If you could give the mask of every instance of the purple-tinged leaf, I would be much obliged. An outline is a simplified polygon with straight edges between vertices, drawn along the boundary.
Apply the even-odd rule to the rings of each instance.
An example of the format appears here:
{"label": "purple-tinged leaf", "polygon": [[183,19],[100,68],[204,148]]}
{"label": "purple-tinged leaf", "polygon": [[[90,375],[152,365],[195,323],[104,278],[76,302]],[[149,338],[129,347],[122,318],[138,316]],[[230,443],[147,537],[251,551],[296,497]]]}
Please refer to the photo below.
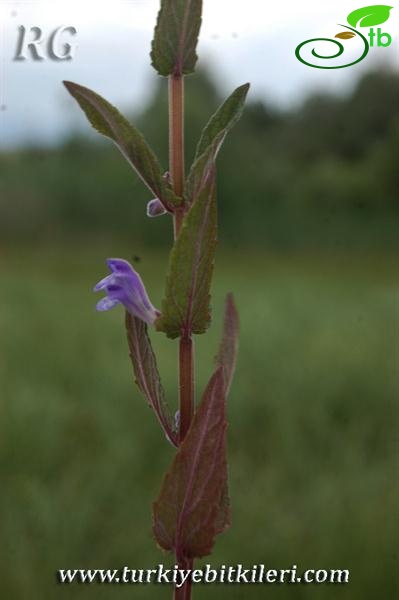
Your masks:
{"label": "purple-tinged leaf", "polygon": [[[230,293],[226,296],[223,333],[218,355],[216,359],[217,367],[222,368],[223,370],[226,400],[230,389],[237,359],[238,350],[239,318],[232,294]],[[226,467],[219,509],[217,519],[217,534],[222,533],[230,527],[231,523],[231,507],[229,493],[227,463]]]}
{"label": "purple-tinged leaf", "polygon": [[164,391],[160,379],[155,357],[147,330],[147,325],[141,320],[126,312],[126,326],[130,355],[136,379],[137,385],[146,398],[150,406],[154,411],[163,430],[167,438],[173,445],[177,447],[177,435],[172,418],[166,403]]}
{"label": "purple-tinged leaf", "polygon": [[217,515],[215,522],[215,531],[217,535],[221,534],[230,528],[231,524],[231,505],[229,491],[228,479],[228,475],[227,460],[226,465],[224,469],[224,478],[222,484],[222,490]]}
{"label": "purple-tinged leaf", "polygon": [[162,304],[161,317],[154,323],[157,329],[166,333],[168,337],[175,338],[185,333],[189,335],[193,333],[199,334],[205,332],[210,322],[210,288],[215,256],[217,227],[216,194],[215,172],[213,170],[201,192],[184,218],[181,229],[170,255],[166,284],[165,297]]}
{"label": "purple-tinged leaf", "polygon": [[225,485],[227,467],[226,450],[225,384],[222,368],[218,368],[209,382],[189,430],[182,444],[178,449],[171,467],[164,479],[159,497],[153,508],[153,529],[158,543],[163,549],[175,552],[178,559],[202,557],[211,552],[216,534],[221,530],[220,514],[221,498]]}
{"label": "purple-tinged leaf", "polygon": [[239,320],[232,294],[228,294],[226,298],[223,330],[221,343],[216,361],[217,367],[209,383],[190,428],[181,446],[178,450],[171,468],[165,477],[159,498],[154,505],[154,531],[157,541],[163,549],[174,551],[181,558],[193,558],[205,556],[211,551],[215,536],[225,531],[231,525],[231,511],[228,485],[225,402],[230,388],[237,357],[238,345]]}
{"label": "purple-tinged leaf", "polygon": [[174,193],[166,179],[162,175],[162,170],[156,157],[148,145],[143,136],[116,108],[98,94],[85,87],[68,81],[63,82],[68,91],[75,99],[83,110],[92,126],[100,133],[113,140],[132,167],[147,186],[166,208],[178,205],[182,202]]}
{"label": "purple-tinged leaf", "polygon": [[151,53],[152,65],[159,74],[165,76],[171,75],[178,76],[191,73],[194,71],[197,60],[196,50],[202,18],[202,0],[162,0],[155,30]]}

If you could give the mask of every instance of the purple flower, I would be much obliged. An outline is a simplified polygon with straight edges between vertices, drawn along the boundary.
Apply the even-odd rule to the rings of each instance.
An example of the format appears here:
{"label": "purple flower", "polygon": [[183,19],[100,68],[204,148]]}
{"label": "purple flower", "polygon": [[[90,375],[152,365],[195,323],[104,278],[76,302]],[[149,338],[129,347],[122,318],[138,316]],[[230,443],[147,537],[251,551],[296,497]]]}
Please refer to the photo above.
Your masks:
{"label": "purple flower", "polygon": [[96,308],[99,311],[106,311],[121,303],[133,316],[137,317],[151,325],[160,316],[160,312],[152,305],[149,299],[143,283],[139,275],[127,261],[119,258],[113,258],[106,261],[111,273],[97,284],[94,288],[95,292],[103,290],[108,294],[97,303]]}
{"label": "purple flower", "polygon": [[163,204],[161,202],[158,198],[155,198],[147,203],[147,216],[150,217],[155,217],[160,216],[166,213],[167,211]]}

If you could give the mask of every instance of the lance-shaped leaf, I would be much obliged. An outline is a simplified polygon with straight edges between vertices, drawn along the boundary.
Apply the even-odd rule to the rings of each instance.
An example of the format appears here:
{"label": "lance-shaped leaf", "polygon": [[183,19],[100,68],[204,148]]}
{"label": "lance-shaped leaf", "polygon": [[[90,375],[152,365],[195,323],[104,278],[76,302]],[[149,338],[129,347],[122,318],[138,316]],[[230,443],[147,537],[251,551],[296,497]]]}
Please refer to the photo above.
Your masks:
{"label": "lance-shaped leaf", "polygon": [[189,204],[193,203],[207,185],[215,172],[215,161],[222,144],[225,136],[225,132],[220,132],[214,139],[203,154],[193,163],[188,177],[185,186],[184,196]]}
{"label": "lance-shaped leaf", "polygon": [[[225,303],[224,322],[222,338],[217,358],[216,359],[217,366],[223,369],[225,390],[226,400],[230,389],[236,364],[238,351],[239,319],[232,293],[227,295]],[[227,529],[231,523],[231,509],[228,484],[227,462],[226,465],[226,470],[216,524],[216,529],[217,533],[221,533]]]}
{"label": "lance-shaped leaf", "polygon": [[126,312],[126,326],[130,355],[136,379],[137,385],[146,398],[150,406],[154,411],[161,426],[167,438],[174,446],[178,445],[177,438],[177,434],[174,428],[172,418],[166,403],[164,392],[157,367],[156,360],[148,333],[146,323]]}
{"label": "lance-shaped leaf", "polygon": [[200,334],[205,332],[210,322],[210,288],[215,256],[217,227],[216,192],[215,172],[214,169],[206,184],[186,215],[179,234],[170,255],[166,284],[165,297],[162,304],[161,317],[154,323],[157,329],[166,333],[169,338],[176,338],[184,333],[189,334],[193,333]]}
{"label": "lance-shaped leaf", "polygon": [[215,536],[223,532],[230,526],[231,518],[227,467],[225,401],[230,388],[237,357],[239,325],[239,319],[232,295],[228,294],[226,298],[222,339],[216,360],[217,366],[205,392],[192,424],[182,444],[177,453],[171,468],[164,480],[159,498],[154,505],[154,530],[156,538],[162,548],[175,551],[181,558],[202,557],[211,551]]}
{"label": "lance-shaped leaf", "polygon": [[179,76],[193,72],[198,58],[196,50],[202,18],[202,0],[162,0],[155,30],[151,53],[152,65],[159,74],[165,76],[172,75]]}
{"label": "lance-shaped leaf", "polygon": [[228,477],[228,473],[227,460],[225,470],[224,479],[222,483],[222,490],[219,505],[215,522],[215,531],[217,535],[221,534],[230,528],[231,524],[231,504],[229,490]]}
{"label": "lance-shaped leaf", "polygon": [[139,176],[156,197],[167,207],[171,205],[178,205],[181,201],[174,193],[167,181],[162,176],[162,170],[156,157],[148,145],[143,136],[115,107],[99,95],[87,88],[68,81],[63,82],[69,92],[76,100],[86,115],[92,126],[100,133],[114,141],[127,160]]}
{"label": "lance-shaped leaf", "polygon": [[391,6],[383,5],[370,5],[372,6],[365,7],[355,10],[349,14],[347,19],[348,23],[354,27],[360,26],[361,27],[372,27],[384,23],[389,19]]}
{"label": "lance-shaped leaf", "polygon": [[224,382],[223,370],[221,366],[215,373],[209,383],[186,437],[177,452],[169,472],[165,476],[159,496],[153,507],[153,529],[158,543],[163,549],[174,551],[178,559],[202,557],[211,552],[220,523],[219,519],[221,499],[227,470],[226,461],[226,430]]}
{"label": "lance-shaped leaf", "polygon": [[221,366],[224,371],[226,389],[225,390],[227,396],[230,390],[236,364],[238,351],[239,321],[239,316],[234,301],[233,295],[230,292],[226,297],[225,306],[223,332],[218,354],[216,360],[217,366]]}
{"label": "lance-shaped leaf", "polygon": [[245,101],[250,85],[246,84],[237,88],[219,108],[211,118],[203,131],[199,142],[197,148],[194,162],[190,170],[186,185],[185,194],[186,198],[190,203],[197,196],[207,179],[215,163],[217,156],[226,136],[241,117],[244,107]]}
{"label": "lance-shaped leaf", "polygon": [[227,134],[238,121],[242,115],[246,98],[250,87],[249,82],[237,88],[218,109],[210,119],[203,131],[196,150],[196,158],[202,155],[208,147],[221,132]]}

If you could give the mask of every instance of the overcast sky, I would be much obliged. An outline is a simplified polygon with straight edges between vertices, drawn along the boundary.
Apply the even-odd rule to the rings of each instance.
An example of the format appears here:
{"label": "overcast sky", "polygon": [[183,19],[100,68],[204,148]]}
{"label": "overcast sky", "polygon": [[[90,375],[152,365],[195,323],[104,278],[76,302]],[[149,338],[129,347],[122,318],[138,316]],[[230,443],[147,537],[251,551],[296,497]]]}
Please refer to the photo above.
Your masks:
{"label": "overcast sky", "polygon": [[[59,82],[65,79],[76,81],[94,89],[124,110],[136,110],[151,92],[157,76],[150,66],[148,54],[159,4],[159,0],[86,0],[16,1],[0,0],[1,39],[0,44],[0,148],[17,147],[26,143],[56,143],[72,128],[88,127]],[[222,91],[227,92],[245,81],[252,82],[252,96],[285,108],[297,104],[314,89],[344,93],[351,90],[362,73],[372,67],[399,66],[399,1],[390,2],[393,7],[389,21],[380,27],[392,35],[393,41],[389,48],[372,48],[368,57],[355,67],[330,71],[305,67],[295,58],[295,48],[302,41],[316,37],[332,37],[342,29],[337,24],[346,22],[347,15],[353,10],[369,4],[363,1],[312,0],[276,2],[269,0],[204,0],[204,17],[199,48],[201,63],[212,71]],[[72,61],[14,61],[19,25],[40,27],[47,36],[60,25],[74,26],[78,32],[75,38],[79,46]],[[345,56],[354,59],[360,54],[361,39],[345,40]],[[322,45],[317,48],[327,53],[329,48]]]}

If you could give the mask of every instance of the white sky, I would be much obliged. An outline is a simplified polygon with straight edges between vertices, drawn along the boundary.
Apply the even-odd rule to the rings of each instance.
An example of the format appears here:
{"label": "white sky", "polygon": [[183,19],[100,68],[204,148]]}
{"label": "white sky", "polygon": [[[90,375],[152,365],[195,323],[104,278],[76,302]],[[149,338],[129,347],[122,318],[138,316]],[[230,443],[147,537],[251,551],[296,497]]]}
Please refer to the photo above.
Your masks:
{"label": "white sky", "polygon": [[[91,87],[124,110],[137,107],[151,92],[156,76],[149,64],[148,56],[159,0],[40,0],[18,1],[0,0],[0,24],[2,29],[0,67],[0,147],[10,147],[29,142],[53,143],[71,127],[87,127],[83,119],[77,112],[60,84],[62,79],[70,79]],[[298,62],[293,52],[300,42],[313,37],[333,37],[340,30],[336,23],[345,23],[347,15],[353,10],[368,4],[364,0],[311,0],[276,2],[269,0],[204,0],[204,18],[199,49],[201,62],[211,69],[223,91],[227,92],[244,81],[252,81],[252,96],[286,107],[299,102],[313,89],[338,92],[351,89],[360,75],[374,65],[399,65],[399,0],[389,3],[394,7],[389,21],[381,27],[395,38],[390,48],[375,48],[370,50],[370,56],[356,67],[333,71],[311,69]],[[75,58],[68,62],[16,62],[12,60],[16,48],[17,28],[22,24],[27,27],[35,25],[49,32],[61,25],[73,25],[77,30],[78,47]],[[348,56],[355,56],[360,39],[348,41]]]}

